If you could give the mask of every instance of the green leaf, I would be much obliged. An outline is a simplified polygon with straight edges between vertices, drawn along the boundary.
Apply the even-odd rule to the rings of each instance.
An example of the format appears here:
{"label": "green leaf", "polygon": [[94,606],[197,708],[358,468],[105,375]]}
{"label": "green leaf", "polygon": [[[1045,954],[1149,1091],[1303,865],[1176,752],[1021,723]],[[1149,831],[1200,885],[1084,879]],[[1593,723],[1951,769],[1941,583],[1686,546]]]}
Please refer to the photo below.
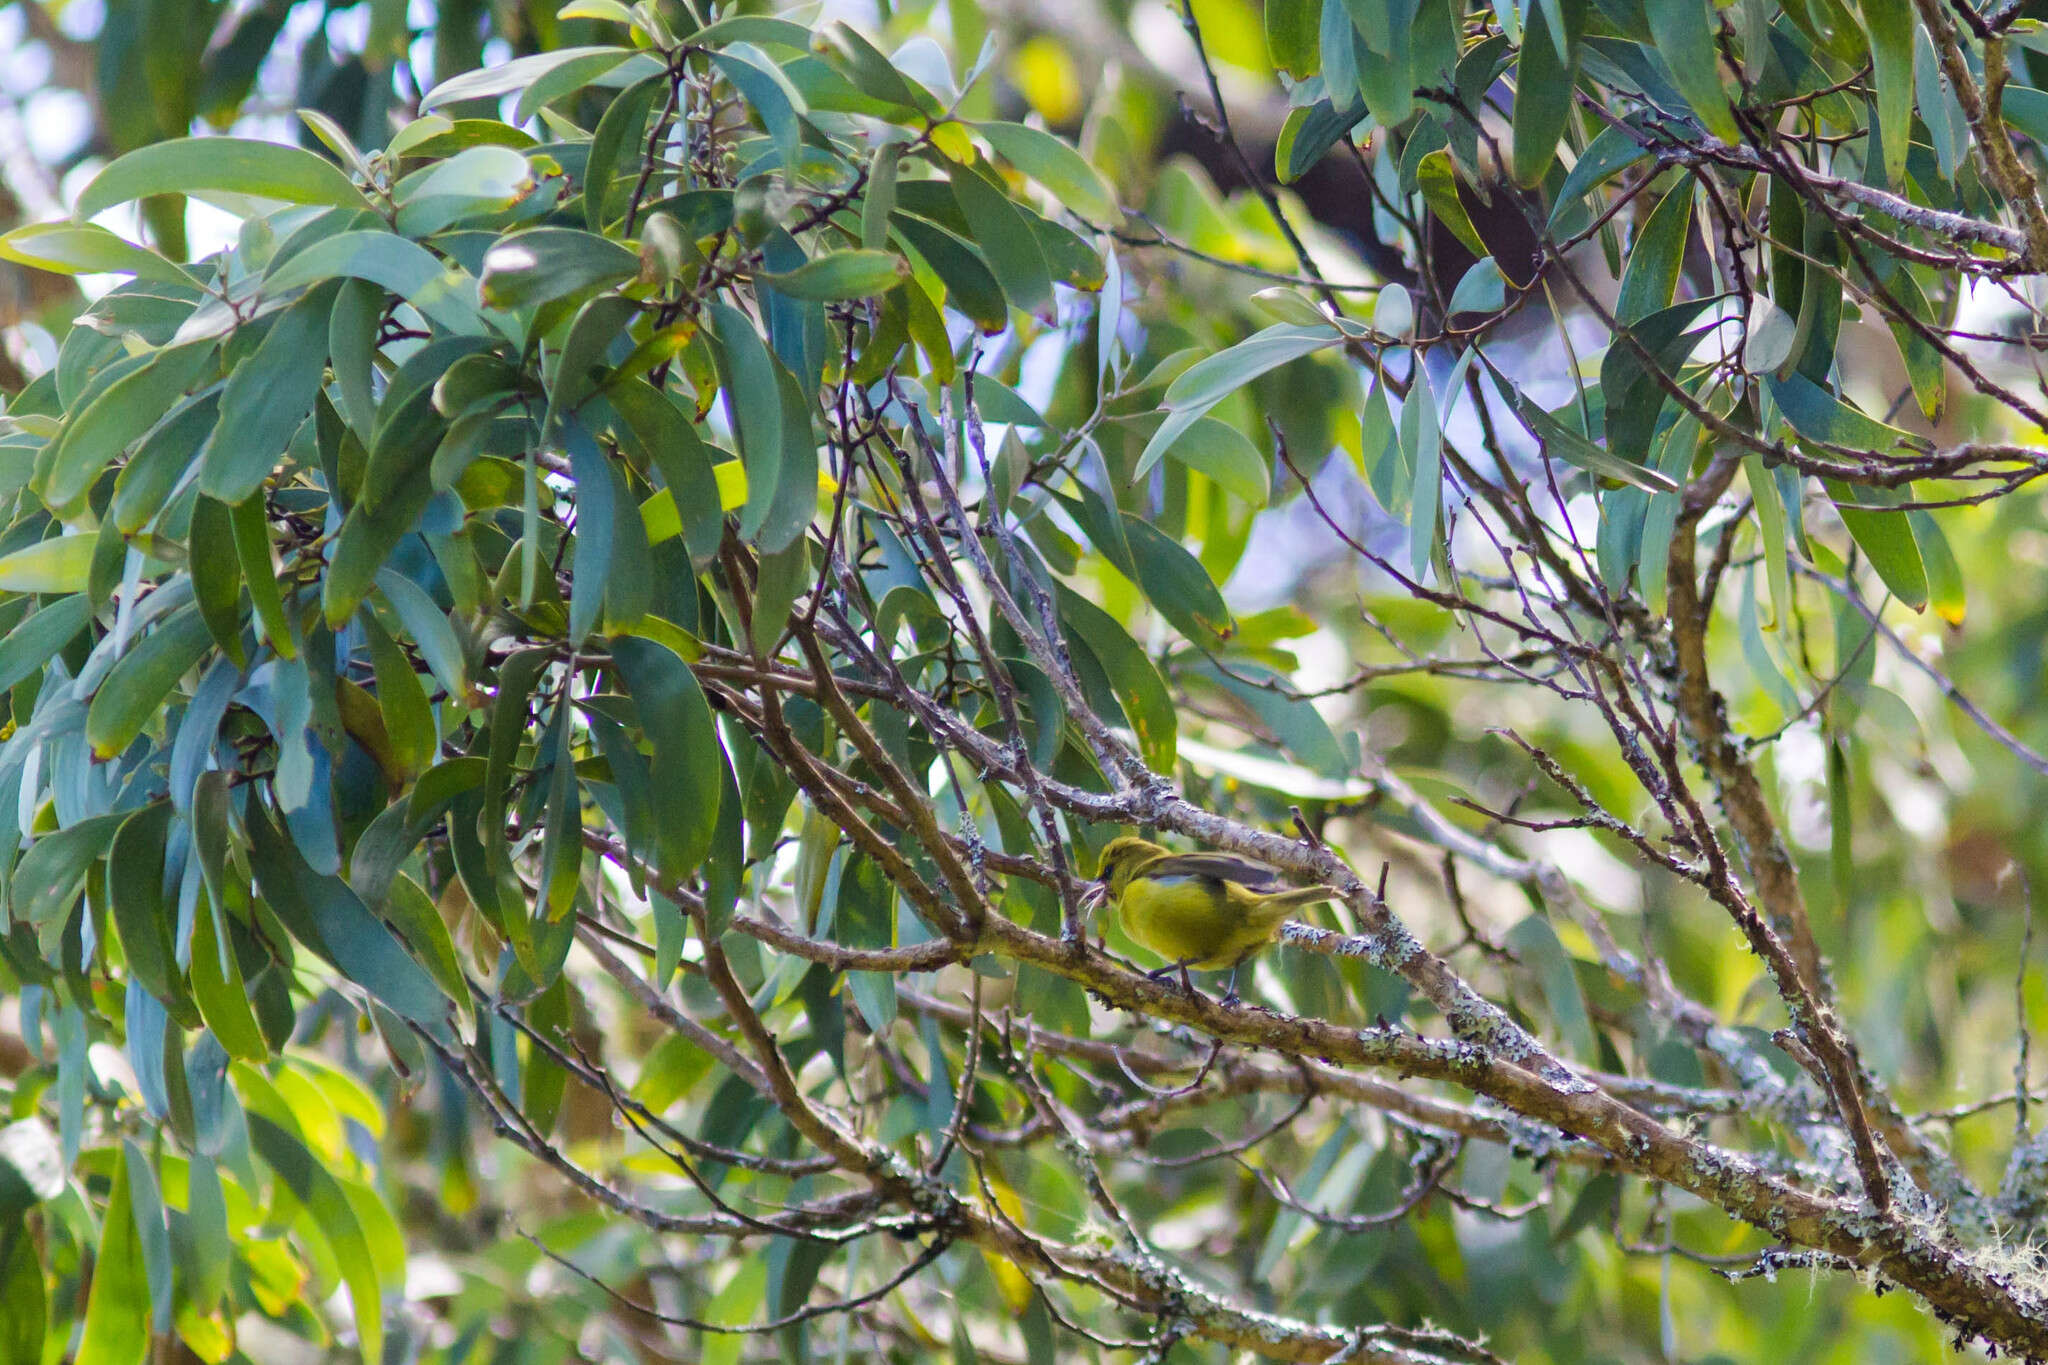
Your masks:
{"label": "green leaf", "polygon": [[909,267],[901,256],[885,251],[858,249],[832,252],[817,256],[792,271],[759,275],[760,281],[790,298],[808,301],[841,301],[878,296],[910,277]]}
{"label": "green leaf", "polygon": [[1553,227],[1585,196],[1628,167],[1648,155],[1643,136],[1628,126],[1615,125],[1604,128],[1578,157],[1555,198],[1549,221]]}
{"label": "green leaf", "polygon": [[1274,67],[1298,81],[1317,74],[1320,69],[1319,34],[1323,6],[1320,0],[1266,0],[1263,10],[1263,22],[1268,56]]}
{"label": "green leaf", "polygon": [[383,302],[382,291],[368,280],[344,279],[331,313],[328,339],[329,361],[335,380],[335,404],[360,443],[368,444],[375,425],[376,403],[372,380]]}
{"label": "green leaf", "polygon": [[636,377],[613,385],[607,393],[615,408],[627,421],[627,436],[639,444],[643,459],[651,460],[661,472],[667,486],[654,497],[668,496],[693,562],[701,567],[714,559],[723,532],[725,508],[710,452],[692,423],[668,396]]}
{"label": "green leaf", "polygon": [[1765,466],[1760,455],[1750,454],[1743,457],[1745,476],[1755,503],[1759,536],[1765,555],[1768,586],[1773,606],[1773,628],[1792,619],[1793,603],[1788,552],[1787,510],[1773,474]]}
{"label": "green leaf", "polygon": [[1051,133],[1015,122],[985,122],[972,125],[999,155],[1044,187],[1056,201],[1097,226],[1114,228],[1122,226],[1123,215],[1115,194],[1103,176],[1070,144]]}
{"label": "green leaf", "polygon": [[1929,582],[1930,602],[1939,617],[1950,626],[1961,626],[1966,614],[1966,593],[1964,577],[1941,526],[1930,510],[1913,508],[1908,514]]}
{"label": "green leaf", "polygon": [[947,166],[954,197],[976,245],[980,249],[1009,303],[1034,314],[1049,315],[1053,307],[1051,269],[1022,212],[1001,189],[983,177],[978,168],[954,163]]}
{"label": "green leaf", "polygon": [[1508,932],[1507,943],[1537,975],[1552,1019],[1574,1056],[1587,1061],[1599,1055],[1597,1042],[1582,993],[1570,959],[1549,922],[1538,915],[1529,915]]}
{"label": "green leaf", "polygon": [[539,227],[502,238],[486,252],[479,281],[481,297],[488,306],[505,309],[521,309],[630,279],[640,271],[640,261],[632,251],[602,236],[572,228]]}
{"label": "green leaf", "polygon": [[147,1285],[153,1331],[159,1335],[170,1331],[173,1293],[173,1279],[171,1243],[162,1197],[154,1170],[132,1139],[124,1139],[122,1146],[131,1203]]}
{"label": "green leaf", "polygon": [[203,198],[208,190],[301,204],[367,208],[369,202],[346,174],[332,162],[312,152],[285,144],[233,137],[178,138],[142,147],[117,158],[98,174],[79,195],[73,210],[78,220],[90,219],[123,202],[163,194],[189,194]]}
{"label": "green leaf", "polygon": [[232,513],[218,501],[201,495],[193,502],[190,543],[194,548],[189,568],[195,598],[212,640],[241,669],[248,663],[242,644],[242,585],[239,561],[235,554],[218,552],[218,547],[232,545]]}
{"label": "green leaf", "polygon": [[123,815],[100,815],[39,836],[17,863],[8,887],[10,904],[15,920],[39,927],[61,922],[76,902],[92,864],[106,851],[123,819]]}
{"label": "green leaf", "polygon": [[1231,627],[1231,616],[1218,590],[1199,560],[1181,545],[1144,519],[1123,513],[1123,526],[1140,585],[1147,599],[1188,641],[1211,646]]}
{"label": "green leaf", "polygon": [[890,216],[895,208],[902,143],[884,142],[876,147],[870,162],[861,215],[860,247],[867,250],[879,250],[888,244]]}
{"label": "green leaf", "polygon": [[810,416],[810,407],[795,377],[779,365],[775,366],[783,416],[781,431],[782,448],[773,499],[755,541],[764,554],[773,555],[798,544],[817,513],[819,478],[818,444]]}
{"label": "green leaf", "polygon": [[219,388],[210,387],[179,405],[139,442],[116,476],[111,507],[114,520],[124,536],[140,531],[160,514],[213,428],[218,414]]}
{"label": "green leaf", "polygon": [[1953,181],[1967,154],[1971,133],[1965,116],[1941,68],[1940,60],[1926,29],[1916,26],[1914,32],[1915,107],[1927,129],[1942,181]]}
{"label": "green leaf", "polygon": [[1472,312],[1495,313],[1505,306],[1505,281],[1494,259],[1488,255],[1473,264],[1461,278],[1446,307],[1449,316]]}
{"label": "green leaf", "polygon": [[1170,415],[1149,440],[1131,476],[1133,481],[1141,480],[1187,432],[1218,403],[1251,380],[1292,361],[1339,344],[1343,338],[1331,327],[1279,323],[1268,327],[1233,346],[1197,362],[1174,380],[1163,398]]}
{"label": "green leaf", "polygon": [[713,335],[721,389],[726,402],[731,427],[738,436],[742,460],[748,476],[748,498],[741,514],[739,529],[742,538],[751,539],[758,534],[774,504],[783,462],[785,421],[804,419],[801,413],[784,413],[777,365],[748,317],[727,304],[713,304],[708,311]]}
{"label": "green leaf", "polygon": [[90,604],[84,595],[76,594],[51,601],[28,613],[0,642],[0,693],[9,692],[25,679],[38,671],[82,630],[91,616]]}
{"label": "green leaf", "polygon": [[172,813],[170,805],[158,801],[128,817],[115,834],[108,852],[107,884],[110,913],[118,930],[130,973],[185,1027],[197,1027],[201,1021],[178,965],[175,941],[177,909],[164,898],[165,840]]}
{"label": "green leaf", "polygon": [[1595,474],[1615,479],[1652,492],[1676,492],[1679,485],[1658,470],[1623,458],[1595,444],[1513,389],[1503,379],[1503,387],[1511,393],[1518,412],[1542,445],[1544,453]]}
{"label": "green leaf", "polygon": [[1200,417],[1189,425],[1165,452],[1175,460],[1209,477],[1224,489],[1256,508],[1265,506],[1270,496],[1270,458],[1261,452],[1237,428],[1211,417]]}
{"label": "green leaf", "polygon": [[696,31],[689,39],[692,45],[708,48],[722,47],[733,43],[774,44],[803,51],[809,49],[813,35],[808,27],[790,20],[766,15],[734,14],[722,18]]}
{"label": "green leaf", "polygon": [[1644,10],[1657,49],[1684,99],[1709,132],[1729,145],[1740,145],[1741,136],[1726,89],[1721,81],[1719,52],[1713,35],[1719,12],[1706,0],[1644,0]]}
{"label": "green leaf", "polygon": [[28,1224],[18,1215],[0,1224],[0,1359],[35,1363],[43,1358],[48,1325],[47,1295],[36,1240],[28,1234]]}
{"label": "green leaf", "polygon": [[600,605],[614,626],[628,627],[646,614],[651,597],[649,550],[643,522],[619,471],[597,446],[580,420],[573,418],[564,424],[564,435],[577,487],[577,535],[573,560],[574,594],[570,603],[570,635],[580,642],[595,622]]}
{"label": "green leaf", "polygon": [[454,943],[434,901],[408,876],[401,871],[391,880],[384,908],[393,926],[430,973],[442,992],[454,1002],[465,1021],[474,1016],[470,993]]}
{"label": "green leaf", "polygon": [[316,873],[289,838],[274,826],[265,810],[253,804],[246,820],[249,836],[249,861],[265,901],[295,937],[400,1016],[431,1028],[444,1024],[450,1003],[429,975],[341,878]]}
{"label": "green leaf", "polygon": [[1174,411],[1211,406],[1256,377],[1296,359],[1339,344],[1343,338],[1328,326],[1307,327],[1284,323],[1270,326],[1229,348],[1196,363],[1171,383],[1163,399],[1167,408]]}
{"label": "green leaf", "polygon": [[1697,299],[1677,303],[1627,328],[1635,343],[1618,335],[1602,360],[1600,389],[1605,401],[1605,439],[1610,453],[1646,458],[1669,395],[1650,370],[1676,377],[1704,333],[1692,329],[1713,301]]}
{"label": "green leaf", "polygon": [[38,485],[47,504],[54,508],[70,506],[86,493],[108,462],[157,423],[199,376],[215,348],[210,340],[169,347],[154,353],[140,366],[110,384],[65,424],[61,434],[38,462]]}
{"label": "green leaf", "polygon": [[669,84],[666,72],[645,78],[620,94],[607,108],[593,134],[586,163],[583,202],[584,225],[593,232],[602,232],[610,222],[607,204],[613,195],[614,181],[623,173],[637,175],[650,115]]}
{"label": "green leaf", "polygon": [[1906,432],[1865,415],[1799,374],[1784,377],[1766,376],[1765,386],[1787,421],[1801,437],[1857,451],[1867,451],[1880,455],[1893,453],[1903,445],[1911,445],[1917,440]]}
{"label": "green leaf", "polygon": [[890,215],[890,224],[903,243],[927,263],[947,289],[946,302],[977,325],[983,333],[996,334],[1008,327],[1008,303],[993,271],[976,249],[949,229],[919,216],[899,210]]}
{"label": "green leaf", "polygon": [[297,645],[286,613],[263,499],[254,497],[229,509],[233,548],[264,639],[279,656],[288,660],[297,658]]}
{"label": "green leaf", "polygon": [[1566,41],[1561,48],[1549,23],[1530,23],[1522,33],[1512,117],[1511,167],[1514,181],[1525,188],[1540,186],[1554,161],[1570,115],[1578,62],[1578,29],[1583,20],[1583,5],[1556,3],[1544,7],[1563,13]]}
{"label": "green leaf", "polygon": [[140,1365],[148,1353],[151,1333],[148,1319],[149,1291],[143,1244],[136,1220],[128,1168],[133,1145],[124,1142],[115,1163],[87,1304],[75,1365]]}
{"label": "green leaf", "polygon": [[162,713],[166,698],[212,646],[212,636],[196,602],[171,614],[113,666],[95,692],[87,714],[86,735],[96,758],[107,759],[123,753],[145,726]]}
{"label": "green leaf", "polygon": [[1177,744],[1177,711],[1156,665],[1116,619],[1079,595],[1061,587],[1057,589],[1058,615],[1074,641],[1084,646],[1099,663],[1108,684],[1130,723],[1147,766],[1158,772],[1172,772]]}
{"label": "green leaf", "polygon": [[1693,210],[1694,187],[1691,178],[1682,178],[1657,204],[1632,242],[1614,311],[1617,322],[1630,326],[1671,304],[1683,262]]}
{"label": "green leaf", "polygon": [[659,776],[652,789],[656,816],[655,866],[667,879],[689,878],[710,850],[717,827],[721,796],[722,753],[707,702],[686,662],[665,646],[637,636],[617,636],[611,641],[612,657],[626,692],[636,701],[642,729],[653,748],[653,769]]}
{"label": "green leaf", "polygon": [[0,591],[18,593],[77,593],[86,590],[97,535],[90,533],[64,535],[41,541],[0,557]]}
{"label": "green leaf", "polygon": [[264,283],[267,293],[284,293],[336,277],[365,279],[406,299],[434,324],[457,334],[481,334],[487,329],[474,304],[477,283],[458,267],[446,265],[425,248],[396,234],[374,230],[344,232],[317,242],[287,259],[267,276]]}
{"label": "green leaf", "polygon": [[358,614],[369,645],[376,685],[377,699],[392,752],[402,776],[412,780],[431,765],[439,748],[433,709],[407,656],[370,610],[364,609]]}
{"label": "green leaf", "polygon": [[1832,479],[1822,481],[1852,538],[1868,557],[1882,580],[1900,601],[1916,612],[1924,610],[1931,599],[1927,574],[1910,519],[1896,512],[1872,509],[1910,498],[1910,484],[1906,491],[1848,484]]}
{"label": "green leaf", "polygon": [[210,1313],[228,1290],[232,1263],[225,1198],[214,1159],[196,1153],[187,1164],[186,1220],[187,1238],[196,1255],[185,1266],[188,1296],[202,1313]]}
{"label": "green leaf", "polygon": [[[634,55],[633,49],[615,46],[572,46],[513,59],[464,73],[438,83],[420,102],[420,112],[429,113],[448,105],[477,99],[494,98],[518,91],[524,91],[565,67],[583,84],[611,72]],[[530,110],[514,121],[521,122],[532,115]]]}
{"label": "green leaf", "polygon": [[340,1184],[296,1135],[289,1113],[261,1113],[253,1100],[252,1087],[244,1087],[244,1099],[251,1105],[247,1120],[250,1143],[257,1155],[274,1170],[305,1210],[304,1225],[326,1243],[348,1291],[363,1359],[369,1362],[383,1359],[383,1300],[376,1265],[360,1221]]}
{"label": "green leaf", "polygon": [[1315,166],[1332,146],[1349,135],[1367,116],[1364,102],[1354,97],[1340,106],[1325,98],[1310,106],[1290,109],[1275,145],[1274,156],[1275,174],[1282,183],[1293,183]]}
{"label": "green leaf", "polygon": [[401,236],[421,239],[472,216],[503,212],[536,188],[533,168],[520,152],[505,146],[487,145],[472,147],[400,180],[392,189],[397,210],[392,223]]}
{"label": "green leaf", "polygon": [[1448,151],[1441,148],[1422,157],[1417,167],[1416,178],[1418,187],[1431,213],[1477,257],[1489,255],[1489,249],[1473,224],[1460,192],[1456,169]]}
{"label": "green leaf", "polygon": [[1441,461],[1441,436],[1436,399],[1426,373],[1419,362],[1400,414],[1398,430],[1401,447],[1413,472],[1410,493],[1410,575],[1417,581],[1424,579],[1440,533],[1442,486]]}
{"label": "green leaf", "polygon": [[1889,0],[1860,0],[1861,15],[1868,38],[1885,180],[1892,187],[1904,186],[1911,136],[1915,82],[1914,63],[1914,7]]}
{"label": "green leaf", "polygon": [[98,224],[58,222],[24,225],[0,236],[0,258],[31,268],[67,274],[127,273],[139,278],[189,284],[193,281],[188,271],[156,252],[135,244]]}
{"label": "green leaf", "polygon": [[190,963],[192,994],[208,1032],[230,1057],[263,1062],[271,1052],[254,1014],[235,948],[221,936],[226,933],[225,913],[210,894],[202,893],[194,918]]}
{"label": "green leaf", "polygon": [[929,119],[937,119],[946,111],[932,93],[902,73],[884,53],[844,20],[832,20],[817,30],[810,46],[864,94],[879,101],[917,111]]}

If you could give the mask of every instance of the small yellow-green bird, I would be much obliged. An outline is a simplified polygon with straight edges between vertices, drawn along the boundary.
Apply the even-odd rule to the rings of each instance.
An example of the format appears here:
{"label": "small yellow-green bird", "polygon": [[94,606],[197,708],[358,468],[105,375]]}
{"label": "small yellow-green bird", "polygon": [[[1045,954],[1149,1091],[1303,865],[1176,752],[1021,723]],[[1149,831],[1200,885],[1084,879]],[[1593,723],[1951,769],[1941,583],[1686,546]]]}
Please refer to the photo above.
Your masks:
{"label": "small yellow-green bird", "polygon": [[1192,994],[1187,968],[1232,971],[1224,1003],[1234,1002],[1236,973],[1243,963],[1267,945],[1290,912],[1335,898],[1338,893],[1330,886],[1292,887],[1273,867],[1224,853],[1176,853],[1140,837],[1122,836],[1108,843],[1099,862],[1097,900],[1114,900],[1125,929],[1134,940],[1168,960],[1168,965],[1150,974],[1156,978],[1176,969]]}

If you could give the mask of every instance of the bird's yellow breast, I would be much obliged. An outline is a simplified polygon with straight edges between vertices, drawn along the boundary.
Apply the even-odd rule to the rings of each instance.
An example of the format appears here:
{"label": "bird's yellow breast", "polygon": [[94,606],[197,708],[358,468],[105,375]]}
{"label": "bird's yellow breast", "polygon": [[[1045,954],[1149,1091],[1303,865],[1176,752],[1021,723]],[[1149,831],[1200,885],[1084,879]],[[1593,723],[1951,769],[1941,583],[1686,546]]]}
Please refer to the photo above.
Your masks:
{"label": "bird's yellow breast", "polygon": [[1221,885],[1193,877],[1148,878],[1140,874],[1126,886],[1119,900],[1119,912],[1126,931],[1136,942],[1172,962],[1184,961],[1201,970],[1224,970],[1268,941],[1286,911],[1261,905],[1257,896],[1227,882]]}

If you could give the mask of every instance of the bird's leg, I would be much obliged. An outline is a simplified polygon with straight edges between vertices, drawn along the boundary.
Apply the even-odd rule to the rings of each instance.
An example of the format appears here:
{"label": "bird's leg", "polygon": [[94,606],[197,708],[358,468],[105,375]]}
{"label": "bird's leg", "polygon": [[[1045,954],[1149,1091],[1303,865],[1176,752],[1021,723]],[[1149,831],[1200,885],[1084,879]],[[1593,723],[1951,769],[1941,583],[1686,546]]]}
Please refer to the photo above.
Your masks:
{"label": "bird's leg", "polygon": [[1238,976],[1244,961],[1241,959],[1232,965],[1225,992],[1219,1003],[1226,1008],[1234,1006],[1239,1003],[1240,998],[1237,991],[1237,984]]}
{"label": "bird's leg", "polygon": [[1171,974],[1178,973],[1180,981],[1184,989],[1191,997],[1197,994],[1187,970],[1194,959],[1190,958],[1172,962],[1146,973],[1148,979],[1161,983]]}

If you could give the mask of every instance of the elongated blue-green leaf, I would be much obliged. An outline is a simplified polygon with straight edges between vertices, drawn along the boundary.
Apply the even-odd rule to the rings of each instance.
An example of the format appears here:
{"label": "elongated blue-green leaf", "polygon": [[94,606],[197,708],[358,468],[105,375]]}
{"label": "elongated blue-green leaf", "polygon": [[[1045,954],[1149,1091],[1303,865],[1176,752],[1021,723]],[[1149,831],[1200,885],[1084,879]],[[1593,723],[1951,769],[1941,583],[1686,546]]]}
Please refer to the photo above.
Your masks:
{"label": "elongated blue-green leaf", "polygon": [[309,417],[326,372],[330,326],[339,287],[331,284],[311,290],[276,319],[254,354],[235,365],[220,399],[220,418],[201,456],[200,487],[203,493],[231,505],[245,500],[263,486],[296,430]]}
{"label": "elongated blue-green leaf", "polygon": [[1073,640],[1083,644],[1100,666],[1106,681],[1135,733],[1140,752],[1153,771],[1172,771],[1178,744],[1176,709],[1157,666],[1115,618],[1081,596],[1060,587],[1057,596],[1059,618]]}
{"label": "elongated blue-green leaf", "polygon": [[141,1235],[138,1230],[128,1169],[130,1144],[123,1144],[114,1172],[85,1313],[84,1327],[74,1365],[139,1365],[148,1351],[150,1336],[149,1312],[150,1296]]}
{"label": "elongated blue-green leaf", "polygon": [[1099,226],[1114,228],[1122,225],[1123,215],[1115,194],[1105,178],[1071,144],[1049,132],[1020,123],[986,122],[972,125],[997,153],[1048,190],[1057,202]]}
{"label": "elongated blue-green leaf", "polygon": [[199,138],[179,138],[142,147],[114,160],[81,191],[73,211],[80,220],[89,219],[123,202],[163,194],[203,195],[208,190],[284,201],[288,203],[364,207],[368,201],[347,175],[332,162],[300,147],[252,139],[212,136]]}
{"label": "elongated blue-green leaf", "polygon": [[1546,5],[1547,9],[1564,11],[1567,31],[1561,46],[1549,23],[1530,24],[1524,29],[1520,46],[1511,129],[1511,168],[1516,183],[1528,189],[1541,184],[1554,161],[1570,112],[1578,59],[1578,26],[1583,14],[1583,5]]}
{"label": "elongated blue-green leaf", "polygon": [[163,892],[165,841],[172,813],[170,805],[159,801],[130,816],[116,833],[109,847],[107,881],[109,905],[132,976],[187,1027],[197,1027],[201,1020],[188,992],[176,957],[177,907],[166,901]]}
{"label": "elongated blue-green leaf", "polygon": [[746,316],[728,305],[714,304],[709,311],[715,338],[720,383],[748,479],[748,498],[741,514],[739,533],[749,540],[758,534],[773,507],[783,464],[785,422],[802,419],[802,413],[784,413],[777,367],[756,329]]}
{"label": "elongated blue-green leaf", "polygon": [[640,270],[638,256],[608,238],[571,228],[540,227],[500,239],[485,256],[479,285],[484,302],[492,307],[514,309],[572,296],[582,291],[629,279]]}
{"label": "elongated blue-green leaf", "polygon": [[1622,126],[1608,126],[1601,131],[1578,157],[1556,196],[1550,219],[1553,226],[1574,208],[1585,195],[1649,154],[1643,137],[1630,128]]}
{"label": "elongated blue-green leaf", "polygon": [[175,612],[117,662],[95,692],[87,715],[86,734],[96,757],[107,759],[123,752],[148,723],[160,714],[165,699],[212,645],[212,636],[195,602]]}
{"label": "elongated blue-green leaf", "polygon": [[1731,145],[1740,143],[1740,131],[1719,72],[1719,54],[1712,31],[1718,15],[1708,0],[1644,0],[1644,9],[1659,55],[1663,59],[1683,98],[1711,134]]}
{"label": "elongated blue-green leaf", "polygon": [[1342,339],[1333,327],[1279,323],[1196,363],[1174,380],[1164,396],[1169,415],[1149,440],[1131,477],[1141,480],[1182,437],[1218,403],[1251,380],[1289,362],[1339,344]]}
{"label": "elongated blue-green leaf", "polygon": [[323,239],[290,257],[267,276],[264,283],[267,293],[284,293],[337,277],[364,279],[404,298],[435,324],[456,334],[481,334],[487,329],[475,305],[477,282],[456,266],[443,263],[424,247],[393,233],[359,229]]}
{"label": "elongated blue-green leaf", "polygon": [[25,678],[39,669],[82,630],[91,615],[90,606],[84,594],[74,594],[51,602],[31,612],[0,641],[0,692],[10,691]]}
{"label": "elongated blue-green leaf", "polygon": [[1435,396],[1426,374],[1419,363],[1400,415],[1398,431],[1401,445],[1413,471],[1410,495],[1410,575],[1419,582],[1426,574],[1439,531],[1442,498],[1441,439]]}
{"label": "elongated blue-green leaf", "polygon": [[1664,196],[1642,226],[1632,245],[1613,315],[1623,325],[1636,323],[1671,304],[1683,262],[1693,208],[1693,183],[1683,178]]}
{"label": "elongated blue-green leaf", "polygon": [[1914,92],[1914,46],[1915,18],[1912,5],[1882,0],[1860,0],[1861,15],[1868,38],[1886,184],[1896,187],[1903,185],[1910,143]]}
{"label": "elongated blue-green leaf", "polygon": [[1003,191],[983,178],[976,168],[955,163],[948,170],[955,199],[973,237],[1012,305],[1034,313],[1048,313],[1053,306],[1051,268],[1021,212]]}
{"label": "elongated blue-green leaf", "polygon": [[253,1103],[247,1122],[251,1146],[305,1207],[308,1228],[325,1241],[348,1289],[364,1360],[382,1359],[383,1303],[376,1266],[359,1220],[336,1178],[322,1165],[297,1134],[288,1114],[258,1112]]}
{"label": "elongated blue-green leaf", "polygon": [[665,646],[637,636],[619,636],[612,639],[612,657],[625,688],[638,709],[642,729],[652,745],[657,778],[652,789],[656,819],[655,866],[666,878],[688,878],[709,851],[718,820],[723,759],[708,703],[685,661]]}
{"label": "elongated blue-green leaf", "polygon": [[1898,512],[1872,510],[1910,498],[1910,484],[1906,491],[1847,484],[1833,479],[1823,481],[1845,526],[1888,588],[1907,606],[1917,612],[1925,609],[1929,601],[1929,586],[1925,567],[1909,517]]}
{"label": "elongated blue-green leaf", "polygon": [[131,242],[98,224],[58,222],[24,225],[0,236],[0,258],[33,268],[71,274],[124,273],[143,278],[190,284],[194,282],[189,273],[157,252]]}
{"label": "elongated blue-green leaf", "polygon": [[8,889],[14,919],[39,927],[54,922],[69,912],[81,891],[90,865],[106,851],[125,815],[112,814],[93,817],[38,837],[15,868]]}
{"label": "elongated blue-green leaf", "polygon": [[170,1330],[173,1295],[173,1274],[171,1241],[161,1193],[154,1170],[132,1139],[123,1139],[123,1156],[145,1277],[152,1330],[160,1334]]}
{"label": "elongated blue-green leaf", "polygon": [[[576,46],[557,49],[486,66],[453,77],[438,84],[420,101],[423,114],[453,103],[495,97],[525,90],[557,69],[574,64],[591,72],[587,79],[609,72],[636,54],[629,48],[617,46]],[[593,69],[586,65],[594,61],[601,64]]]}
{"label": "elongated blue-green leaf", "polygon": [[441,1026],[451,1007],[432,978],[407,952],[388,928],[376,919],[344,880],[316,873],[292,842],[273,825],[266,811],[252,807],[248,820],[250,862],[267,903],[294,936],[338,968],[344,976],[403,1017],[424,1025]]}
{"label": "elongated blue-green leaf", "polygon": [[171,411],[179,396],[197,380],[214,349],[211,339],[169,347],[150,357],[143,365],[115,381],[66,423],[62,432],[38,463],[46,472],[40,483],[45,501],[53,507],[66,507],[84,494],[109,461]]}

